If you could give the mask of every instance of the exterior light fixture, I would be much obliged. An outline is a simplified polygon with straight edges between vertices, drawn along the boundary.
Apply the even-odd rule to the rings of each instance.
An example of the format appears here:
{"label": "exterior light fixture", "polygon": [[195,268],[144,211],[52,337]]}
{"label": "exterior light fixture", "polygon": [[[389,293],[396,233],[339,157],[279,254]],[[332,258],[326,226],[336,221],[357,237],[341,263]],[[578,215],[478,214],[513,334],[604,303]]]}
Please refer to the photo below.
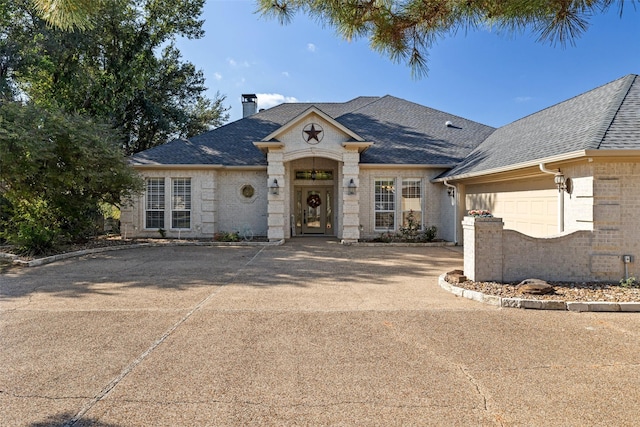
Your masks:
{"label": "exterior light fixture", "polygon": [[565,191],[570,194],[571,194],[572,190],[572,183],[570,178],[566,178],[563,173],[559,171],[559,172],[555,173],[554,177],[554,181],[557,187],[559,192]]}
{"label": "exterior light fixture", "polygon": [[447,190],[448,196],[453,198],[454,196],[455,198],[455,188],[453,187],[448,187]]}
{"label": "exterior light fixture", "polygon": [[354,195],[356,194],[357,186],[355,183],[353,178],[351,178],[347,188],[348,188],[348,194],[350,195]]}
{"label": "exterior light fixture", "polygon": [[273,195],[278,195],[279,193],[279,187],[277,179],[274,179],[272,183],[269,186],[270,193]]}

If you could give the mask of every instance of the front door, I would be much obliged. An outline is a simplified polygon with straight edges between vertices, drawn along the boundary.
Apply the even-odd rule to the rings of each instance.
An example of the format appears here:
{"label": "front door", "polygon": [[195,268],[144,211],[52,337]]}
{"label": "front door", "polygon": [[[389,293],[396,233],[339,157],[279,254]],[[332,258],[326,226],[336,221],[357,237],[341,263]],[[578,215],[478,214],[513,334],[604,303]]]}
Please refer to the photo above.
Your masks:
{"label": "front door", "polygon": [[302,235],[333,235],[332,202],[332,189],[329,187],[322,188],[314,187],[313,188],[299,187],[296,191],[297,204],[296,209],[296,225]]}

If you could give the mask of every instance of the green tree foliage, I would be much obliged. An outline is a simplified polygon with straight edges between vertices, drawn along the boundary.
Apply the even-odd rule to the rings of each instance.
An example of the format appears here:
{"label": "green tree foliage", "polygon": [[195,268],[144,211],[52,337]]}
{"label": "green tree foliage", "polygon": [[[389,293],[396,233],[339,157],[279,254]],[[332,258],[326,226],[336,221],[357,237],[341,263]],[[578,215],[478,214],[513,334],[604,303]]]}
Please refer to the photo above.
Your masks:
{"label": "green tree foliage", "polygon": [[282,24],[290,21],[296,13],[301,12],[335,28],[342,37],[349,39],[367,36],[373,49],[387,55],[396,62],[407,62],[415,75],[424,75],[428,71],[426,58],[429,49],[441,38],[461,30],[471,30],[479,27],[490,26],[510,32],[528,30],[537,35],[539,41],[561,44],[571,43],[589,28],[589,17],[605,11],[614,4],[618,4],[621,12],[624,4],[635,6],[633,0],[335,0],[257,0],[261,15],[278,18]]}
{"label": "green tree foliage", "polygon": [[190,63],[183,60],[173,41],[178,37],[197,38],[203,35],[200,16],[204,0],[106,0],[96,3],[98,10],[94,18],[95,25],[82,32],[61,31],[46,24],[32,8],[30,1],[15,0],[8,4],[3,20],[0,24],[0,54],[3,49],[9,53],[4,60],[0,55],[0,87],[8,97],[20,92],[37,105],[47,108],[61,108],[65,111],[88,115],[106,121],[122,133],[121,143],[125,153],[130,154],[164,143],[175,137],[188,137],[221,124],[228,119],[227,109],[223,104],[225,97],[217,93],[213,100],[205,97],[204,75]]}
{"label": "green tree foliage", "polygon": [[135,171],[127,165],[120,149],[114,142],[118,139],[111,127],[77,115],[52,112],[34,106],[11,102],[0,103],[0,188],[3,213],[0,217],[3,238],[27,252],[41,253],[63,243],[85,239],[95,234],[95,219],[102,203],[117,205],[123,200],[142,191],[142,181]]}

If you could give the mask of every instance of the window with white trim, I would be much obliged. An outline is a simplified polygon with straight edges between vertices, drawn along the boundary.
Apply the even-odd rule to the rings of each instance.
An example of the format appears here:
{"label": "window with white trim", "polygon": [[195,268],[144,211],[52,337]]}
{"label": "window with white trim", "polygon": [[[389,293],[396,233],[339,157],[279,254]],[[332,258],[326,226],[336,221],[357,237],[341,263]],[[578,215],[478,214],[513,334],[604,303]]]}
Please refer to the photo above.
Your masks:
{"label": "window with white trim", "polygon": [[383,179],[375,179],[374,202],[374,226],[376,230],[395,230],[395,179],[391,178],[387,178]]}
{"label": "window with white trim", "polygon": [[408,226],[408,218],[412,213],[415,223],[421,231],[422,227],[422,181],[418,178],[410,178],[402,180],[402,197],[401,201],[403,226]]}
{"label": "window with white trim", "polygon": [[191,178],[174,178],[172,181],[172,194],[171,213],[172,223],[171,227],[174,229],[189,229],[191,226],[190,218],[191,212]]}
{"label": "window with white trim", "polygon": [[164,228],[165,198],[165,178],[147,178],[146,185],[145,228],[149,229],[154,228]]}

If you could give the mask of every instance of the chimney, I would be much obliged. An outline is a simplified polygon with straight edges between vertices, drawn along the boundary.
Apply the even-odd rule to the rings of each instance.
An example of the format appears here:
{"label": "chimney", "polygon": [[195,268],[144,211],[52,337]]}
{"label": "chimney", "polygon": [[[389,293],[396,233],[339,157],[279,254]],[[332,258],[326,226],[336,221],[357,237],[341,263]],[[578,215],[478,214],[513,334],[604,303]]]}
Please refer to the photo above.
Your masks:
{"label": "chimney", "polygon": [[253,115],[257,112],[257,96],[254,94],[242,94],[243,118]]}

